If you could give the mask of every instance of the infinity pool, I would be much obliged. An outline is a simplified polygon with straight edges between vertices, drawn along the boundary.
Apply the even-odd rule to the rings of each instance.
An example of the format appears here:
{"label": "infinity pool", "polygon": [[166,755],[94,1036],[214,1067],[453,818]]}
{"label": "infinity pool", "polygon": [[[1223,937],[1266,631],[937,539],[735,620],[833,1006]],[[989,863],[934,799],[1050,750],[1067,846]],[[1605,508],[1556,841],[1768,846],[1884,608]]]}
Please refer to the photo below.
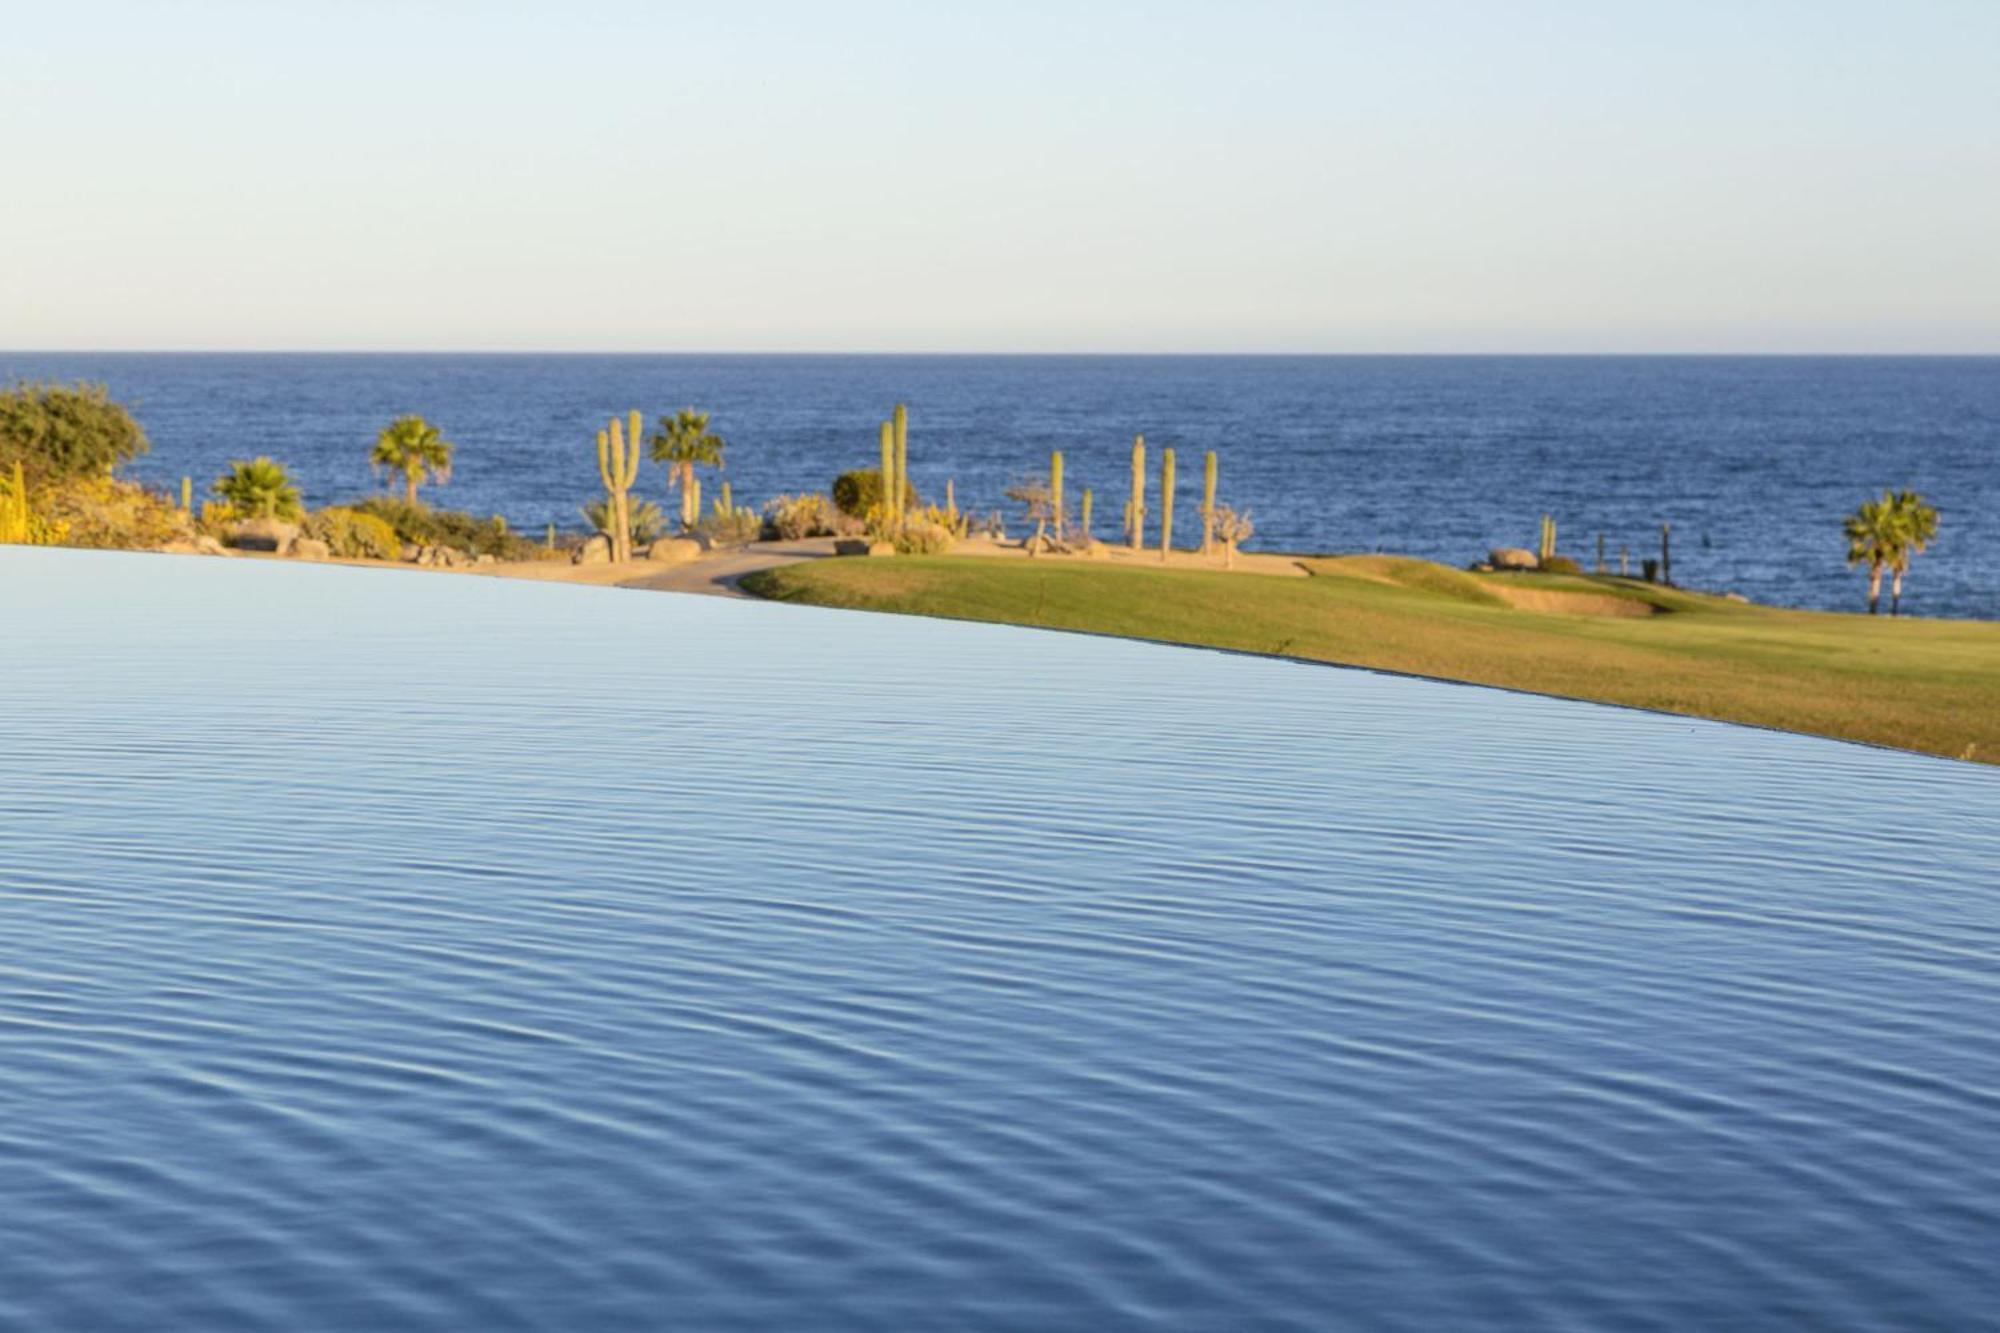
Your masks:
{"label": "infinity pool", "polygon": [[1347,670],[1067,635],[641,593],[283,564],[0,548],[0,1327],[12,1330],[695,1329],[1905,1329],[1981,1325],[2000,1308],[2000,776],[1987,769],[1820,740]]}

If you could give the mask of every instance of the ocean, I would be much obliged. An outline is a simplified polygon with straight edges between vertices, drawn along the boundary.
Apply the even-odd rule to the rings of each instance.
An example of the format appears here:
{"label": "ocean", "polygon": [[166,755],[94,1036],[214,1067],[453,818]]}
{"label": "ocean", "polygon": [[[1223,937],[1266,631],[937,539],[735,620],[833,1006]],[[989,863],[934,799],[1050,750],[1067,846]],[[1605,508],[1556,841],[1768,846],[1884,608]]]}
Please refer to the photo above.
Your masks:
{"label": "ocean", "polygon": [[[1395,551],[1464,566],[1497,545],[1534,546],[1540,515],[1554,515],[1563,552],[1594,566],[1601,537],[1611,569],[1658,554],[1662,524],[1672,524],[1675,580],[1772,604],[1850,610],[1864,606],[1865,573],[1847,568],[1841,518],[1883,487],[1919,489],[1942,513],[1939,539],[1912,570],[1903,605],[1914,615],[1990,618],[2000,614],[2000,358],[1540,357],[1136,357],[1097,356],[126,354],[0,352],[0,378],[99,379],[134,410],[155,444],[131,474],[169,488],[189,474],[203,487],[233,459],[267,453],[286,463],[316,506],[378,488],[366,459],[375,432],[397,413],[423,413],[459,446],[454,476],[433,502],[502,516],[521,529],[580,528],[579,508],[598,490],[592,435],[609,415],[638,407],[651,418],[689,404],[709,410],[729,443],[727,476],[739,503],[826,485],[841,470],[873,463],[878,423],[899,400],[911,407],[910,474],[921,495],[940,499],[949,479],[963,508],[1009,511],[1003,492],[1063,449],[1071,489],[1095,489],[1098,535],[1113,538],[1126,493],[1132,436],[1144,434],[1155,487],[1160,447],[1178,450],[1182,515],[1198,502],[1202,452],[1219,452],[1222,499],[1253,514],[1257,550]],[[638,489],[665,503],[665,472],[648,463]]]}

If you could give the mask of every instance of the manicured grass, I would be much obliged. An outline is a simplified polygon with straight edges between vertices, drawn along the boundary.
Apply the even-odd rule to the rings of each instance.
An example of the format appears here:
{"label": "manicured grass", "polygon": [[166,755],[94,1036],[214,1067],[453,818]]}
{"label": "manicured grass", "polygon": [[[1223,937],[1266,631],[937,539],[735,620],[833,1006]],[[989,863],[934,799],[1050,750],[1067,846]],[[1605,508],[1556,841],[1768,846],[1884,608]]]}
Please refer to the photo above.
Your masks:
{"label": "manicured grass", "polygon": [[[1755,724],[2000,763],[2000,624],[1862,616],[1765,608],[1613,578],[1471,574],[1412,559],[1361,556],[1302,560],[1310,578],[1063,561],[949,557],[817,561],[762,572],[744,580],[746,589],[764,597],[842,607],[1074,629],[1352,664]],[[1518,608],[1508,600],[1524,589],[1530,601],[1591,608],[1592,615]]]}

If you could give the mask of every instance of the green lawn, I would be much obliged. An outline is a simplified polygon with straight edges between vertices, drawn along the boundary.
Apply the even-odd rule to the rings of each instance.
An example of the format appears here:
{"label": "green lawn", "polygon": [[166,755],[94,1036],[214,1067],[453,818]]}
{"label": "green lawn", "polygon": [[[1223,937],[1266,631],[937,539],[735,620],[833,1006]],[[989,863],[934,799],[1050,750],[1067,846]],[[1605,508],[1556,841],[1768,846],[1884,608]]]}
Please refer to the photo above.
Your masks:
{"label": "green lawn", "polygon": [[[746,589],[767,598],[832,606],[1072,629],[1352,664],[1783,728],[2000,763],[2000,624],[1807,612],[1760,607],[1613,578],[1471,574],[1416,560],[1366,556],[1303,559],[1309,578],[1044,560],[951,557],[823,560],[766,571],[744,580]],[[1516,607],[1507,600],[1515,589],[1546,602],[1573,603],[1560,612]]]}

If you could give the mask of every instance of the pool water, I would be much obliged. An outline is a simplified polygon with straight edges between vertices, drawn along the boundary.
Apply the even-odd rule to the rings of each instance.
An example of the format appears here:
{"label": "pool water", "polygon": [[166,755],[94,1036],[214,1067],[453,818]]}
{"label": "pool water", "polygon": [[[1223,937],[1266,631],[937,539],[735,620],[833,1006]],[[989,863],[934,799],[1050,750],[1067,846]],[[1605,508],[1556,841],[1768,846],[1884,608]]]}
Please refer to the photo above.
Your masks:
{"label": "pool water", "polygon": [[2000,779],[1991,769],[1811,738],[1342,669],[1071,635],[659,594],[264,562],[0,549],[0,1329],[448,1329],[1898,1329],[1980,1326],[2000,1312]]}

